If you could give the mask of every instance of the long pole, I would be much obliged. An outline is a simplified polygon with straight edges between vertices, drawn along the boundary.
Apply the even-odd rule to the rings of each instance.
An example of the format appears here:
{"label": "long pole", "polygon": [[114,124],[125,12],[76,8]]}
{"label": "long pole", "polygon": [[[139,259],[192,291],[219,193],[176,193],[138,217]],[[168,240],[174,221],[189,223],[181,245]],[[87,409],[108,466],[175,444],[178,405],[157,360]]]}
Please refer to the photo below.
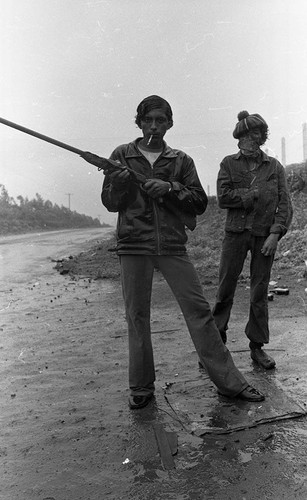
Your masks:
{"label": "long pole", "polygon": [[0,117],[0,123],[16,129],[27,134],[28,134],[45,141],[62,148],[70,151],[77,154],[81,155],[85,152],[84,151],[47,136],[39,133],[35,131],[22,126],[15,123],[7,120]]}
{"label": "long pole", "polygon": [[101,157],[87,151],[84,151],[50,137],[42,134],[10,121],[0,117],[0,123],[1,123],[42,140],[50,143],[54,145],[70,151],[79,155],[86,161],[91,164],[96,166],[100,172],[102,169],[104,172],[114,170],[125,169],[132,173],[135,182],[143,184],[147,179],[144,175],[133,171],[127,167],[124,167],[114,160]]}

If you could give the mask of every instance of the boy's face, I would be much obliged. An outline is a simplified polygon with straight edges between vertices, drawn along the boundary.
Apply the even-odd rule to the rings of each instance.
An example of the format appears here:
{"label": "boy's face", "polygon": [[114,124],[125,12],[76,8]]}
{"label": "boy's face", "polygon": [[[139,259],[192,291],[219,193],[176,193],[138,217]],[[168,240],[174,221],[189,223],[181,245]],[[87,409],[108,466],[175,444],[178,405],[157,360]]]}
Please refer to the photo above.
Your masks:
{"label": "boy's face", "polygon": [[165,112],[162,108],[158,108],[150,111],[141,119],[141,129],[146,143],[150,138],[152,136],[149,147],[153,147],[154,148],[162,145],[164,136],[167,131],[172,125],[167,116]]}
{"label": "boy's face", "polygon": [[250,138],[259,144],[261,144],[262,138],[262,134],[260,129],[258,128],[254,128],[247,134]]}

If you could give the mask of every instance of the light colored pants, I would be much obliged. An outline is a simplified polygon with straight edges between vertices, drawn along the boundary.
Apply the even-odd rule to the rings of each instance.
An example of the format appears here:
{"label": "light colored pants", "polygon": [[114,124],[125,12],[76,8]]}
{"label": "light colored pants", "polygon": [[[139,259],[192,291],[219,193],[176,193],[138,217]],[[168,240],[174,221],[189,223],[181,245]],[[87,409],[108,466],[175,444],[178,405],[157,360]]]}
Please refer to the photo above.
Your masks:
{"label": "light colored pants", "polygon": [[154,266],[158,267],[171,289],[180,306],[200,361],[206,368],[211,379],[221,393],[228,396],[236,396],[249,385],[247,381],[235,366],[230,353],[222,341],[220,334],[216,326],[208,303],[204,296],[202,287],[194,267],[187,255],[172,256],[120,255],[122,287],[126,310],[126,317],[128,324],[129,352],[129,384],[132,395],[146,395],[154,392],[155,373],[150,324],[150,311]]}

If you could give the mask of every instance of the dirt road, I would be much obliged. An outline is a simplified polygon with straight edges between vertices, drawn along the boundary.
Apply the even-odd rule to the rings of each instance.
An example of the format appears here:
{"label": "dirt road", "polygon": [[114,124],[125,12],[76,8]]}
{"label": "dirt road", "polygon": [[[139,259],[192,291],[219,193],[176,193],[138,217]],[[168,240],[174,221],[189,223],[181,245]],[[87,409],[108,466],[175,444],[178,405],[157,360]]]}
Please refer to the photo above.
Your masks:
{"label": "dirt road", "polygon": [[[1,467],[0,500],[146,500],[247,499],[307,499],[307,420],[305,416],[269,422],[236,432],[214,433],[214,426],[221,427],[226,410],[238,415],[245,409],[234,401],[221,402],[213,387],[208,388],[213,407],[218,408],[211,431],[200,437],[192,432],[175,405],[171,407],[165,396],[168,388],[188,382],[196,387],[208,383],[206,375],[198,370],[197,357],[189,337],[180,311],[159,273],[155,277],[153,303],[152,326],[157,375],[156,398],[147,408],[137,411],[128,410],[126,328],[119,281],[82,278],[73,280],[70,276],[58,274],[49,258],[37,263],[40,272],[35,274],[33,265],[20,284],[13,279],[1,291],[1,340],[0,344],[1,374],[0,390],[1,425],[0,461]],[[250,361],[243,332],[248,302],[248,290],[245,282],[239,286],[230,331],[229,347],[239,368],[245,371],[251,379],[264,380],[304,409],[307,402],[306,296],[304,290],[306,284],[289,275],[271,278],[290,288],[290,296],[276,296],[270,306],[272,340],[269,351],[276,359],[278,368],[269,374],[259,371]],[[169,469],[163,465],[154,429],[156,424],[177,436],[177,453],[173,457],[175,468]],[[205,287],[209,302],[213,304],[215,288],[215,284]],[[248,414],[255,410],[249,406]]]}

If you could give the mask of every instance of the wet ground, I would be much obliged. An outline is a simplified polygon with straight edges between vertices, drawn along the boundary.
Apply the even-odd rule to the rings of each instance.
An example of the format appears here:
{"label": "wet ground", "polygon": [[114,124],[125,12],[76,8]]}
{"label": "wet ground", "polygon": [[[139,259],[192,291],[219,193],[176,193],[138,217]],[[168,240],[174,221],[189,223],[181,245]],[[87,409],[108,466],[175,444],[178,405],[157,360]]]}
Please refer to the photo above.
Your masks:
{"label": "wet ground", "polygon": [[[116,280],[89,279],[85,277],[77,279],[57,273],[50,258],[43,257],[22,272],[23,279],[7,281],[1,291],[0,353],[1,359],[0,403],[1,407],[0,480],[0,500],[121,500],[268,499],[307,499],[307,418],[303,416],[290,417],[289,411],[299,407],[303,414],[307,403],[307,385],[306,306],[305,281],[292,275],[272,276],[280,286],[289,286],[289,296],[276,296],[270,304],[271,332],[272,339],[269,352],[277,360],[277,368],[269,373],[260,371],[250,360],[243,332],[248,304],[247,282],[239,285],[230,328],[228,345],[238,366],[251,381],[264,381],[285,397],[287,403],[284,418],[280,419],[283,402],[278,396],[275,405],[277,419],[238,431],[221,433],[220,428],[226,428],[225,416],[230,408],[238,415],[258,411],[247,403],[223,402],[209,383],[208,395],[217,411],[209,429],[201,436],[192,433],[187,413],[184,419],[180,404],[186,395],[178,390],[178,401],[171,405],[166,397],[171,389],[187,381],[194,387],[208,384],[206,374],[198,369],[197,357],[189,337],[180,311],[161,276],[157,272],[154,285],[152,325],[157,377],[155,400],[143,410],[132,411],[128,409],[127,368],[127,337],[120,285]],[[163,450],[157,440],[157,423],[164,432],[176,437],[176,454],[172,456],[174,468],[163,462]],[[216,288],[213,284],[204,287],[208,300],[212,305]],[[203,418],[208,417],[208,410],[204,403]]]}

